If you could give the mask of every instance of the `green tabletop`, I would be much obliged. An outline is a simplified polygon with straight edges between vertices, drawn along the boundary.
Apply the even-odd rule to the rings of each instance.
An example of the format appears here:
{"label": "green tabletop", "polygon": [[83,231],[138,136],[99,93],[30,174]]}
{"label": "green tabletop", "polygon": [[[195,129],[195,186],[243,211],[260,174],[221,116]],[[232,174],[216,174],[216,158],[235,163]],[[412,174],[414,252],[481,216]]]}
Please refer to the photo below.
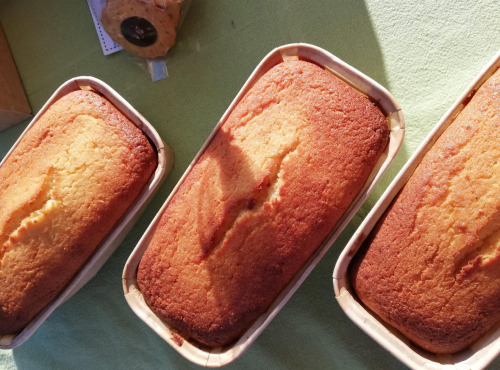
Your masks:
{"label": "green tabletop", "polygon": [[[16,349],[0,351],[0,369],[139,369],[198,368],[182,357],[134,315],[123,297],[121,275],[125,261],[163,202],[249,75],[265,55],[275,47],[289,43],[304,42],[322,47],[385,86],[400,103],[406,120],[406,137],[398,156],[371,196],[298,291],[246,353],[226,368],[231,369],[275,368],[400,369],[405,367],[352,323],[336,303],[332,282],[333,268],[340,253],[359,224],[393,178],[444,113],[500,48],[500,8],[497,0],[389,1],[365,0],[275,1],[193,0],[178,36],[177,44],[168,54],[167,62],[169,77],[154,83],[139,59],[124,51],[107,56],[103,55],[86,1],[0,0],[0,19],[33,112],[37,112],[57,87],[70,78],[85,75],[96,77],[106,82],[147,118],[176,153],[174,169],[150,205],[125,240],[96,276],[72,298],[57,309],[28,341]],[[0,159],[4,156],[29,122],[28,120],[0,133]],[[491,368],[500,368],[500,358],[492,363]]]}

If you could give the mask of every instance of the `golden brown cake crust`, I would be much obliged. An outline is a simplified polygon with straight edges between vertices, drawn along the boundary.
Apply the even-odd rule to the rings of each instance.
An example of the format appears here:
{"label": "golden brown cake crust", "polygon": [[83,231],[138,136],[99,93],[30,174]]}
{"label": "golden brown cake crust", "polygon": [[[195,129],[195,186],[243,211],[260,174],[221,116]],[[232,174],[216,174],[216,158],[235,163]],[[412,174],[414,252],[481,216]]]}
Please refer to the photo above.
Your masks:
{"label": "golden brown cake crust", "polygon": [[76,91],[68,94],[53,104],[29,130],[0,168],[0,272],[0,334],[14,334],[23,329],[37,313],[55,298],[92,254],[101,241],[138,195],[156,167],[157,161],[155,152],[144,134],[109,102],[97,94],[89,91]]}
{"label": "golden brown cake crust", "polygon": [[163,215],[152,241],[143,257],[138,270],[138,285],[149,306],[163,319],[178,329],[184,336],[211,347],[227,345],[236,339],[267,308],[332,229],[364,185],[388,141],[388,127],[384,116],[369,100],[318,66],[304,61],[289,61],[277,65],[259,80],[236,107],[178,190]]}
{"label": "golden brown cake crust", "polygon": [[360,299],[377,314],[423,348],[436,353],[452,353],[462,350],[474,342],[500,320],[500,162],[500,70],[480,89],[423,159],[388,211],[367,243],[365,253],[360,253],[352,271],[352,284]]}

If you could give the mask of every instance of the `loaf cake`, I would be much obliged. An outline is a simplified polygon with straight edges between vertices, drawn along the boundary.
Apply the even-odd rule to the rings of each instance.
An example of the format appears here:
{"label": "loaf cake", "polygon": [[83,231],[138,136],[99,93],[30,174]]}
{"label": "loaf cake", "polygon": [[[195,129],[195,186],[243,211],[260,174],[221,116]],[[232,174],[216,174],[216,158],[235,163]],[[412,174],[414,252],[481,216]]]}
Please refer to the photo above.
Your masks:
{"label": "loaf cake", "polygon": [[161,216],[151,241],[140,262],[137,275],[138,286],[146,302],[155,314],[170,325],[183,338],[208,347],[219,347],[231,344],[265,311],[331,231],[364,186],[387,145],[389,131],[386,119],[379,109],[368,99],[329,72],[312,63],[298,60],[279,63],[258,80],[233,110],[175,193]]}
{"label": "loaf cake", "polygon": [[50,106],[30,128],[0,168],[0,335],[17,334],[45,307],[60,293],[84,264],[143,189],[157,165],[157,154],[143,133],[108,101],[96,93],[88,91],[78,91],[67,94]]}
{"label": "loaf cake", "polygon": [[381,318],[400,331],[419,346],[434,353],[455,353],[468,347],[500,321],[500,74],[498,70],[477,92],[427,153],[356,256],[350,273],[352,285],[360,300]]}

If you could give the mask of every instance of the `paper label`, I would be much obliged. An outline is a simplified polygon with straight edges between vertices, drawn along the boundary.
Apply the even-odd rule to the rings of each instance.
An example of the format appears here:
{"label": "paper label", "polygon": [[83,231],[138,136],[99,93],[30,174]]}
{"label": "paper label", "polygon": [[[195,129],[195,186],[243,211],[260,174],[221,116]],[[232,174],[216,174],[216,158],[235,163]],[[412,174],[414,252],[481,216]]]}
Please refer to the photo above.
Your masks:
{"label": "paper label", "polygon": [[92,16],[94,23],[99,39],[104,55],[108,55],[123,49],[120,45],[114,42],[105,31],[100,21],[102,12],[106,5],[106,0],[87,0]]}

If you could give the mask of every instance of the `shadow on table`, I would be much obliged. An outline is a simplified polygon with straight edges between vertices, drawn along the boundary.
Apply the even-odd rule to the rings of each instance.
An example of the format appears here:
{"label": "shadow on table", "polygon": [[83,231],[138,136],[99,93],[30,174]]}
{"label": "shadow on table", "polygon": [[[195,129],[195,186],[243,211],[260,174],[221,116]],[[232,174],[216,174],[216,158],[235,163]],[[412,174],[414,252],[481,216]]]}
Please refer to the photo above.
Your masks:
{"label": "shadow on table", "polygon": [[[318,0],[313,2],[301,1],[270,1],[261,0],[249,2],[219,1],[206,2],[193,0],[187,16],[179,32],[176,46],[172,49],[171,54],[176,60],[171,60],[172,66],[176,63],[194,63],[192,59],[201,59],[205,66],[214,68],[211,73],[220,81],[225,81],[225,76],[244,66],[253,69],[267,53],[276,47],[289,43],[303,42],[313,44],[323,48],[355,67],[387,88],[383,56],[367,8],[362,0]],[[203,83],[207,69],[193,69],[190,76],[185,76],[189,80]],[[234,86],[238,89],[247,77],[249,70],[241,74]],[[217,82],[213,87],[217,88]]]}

